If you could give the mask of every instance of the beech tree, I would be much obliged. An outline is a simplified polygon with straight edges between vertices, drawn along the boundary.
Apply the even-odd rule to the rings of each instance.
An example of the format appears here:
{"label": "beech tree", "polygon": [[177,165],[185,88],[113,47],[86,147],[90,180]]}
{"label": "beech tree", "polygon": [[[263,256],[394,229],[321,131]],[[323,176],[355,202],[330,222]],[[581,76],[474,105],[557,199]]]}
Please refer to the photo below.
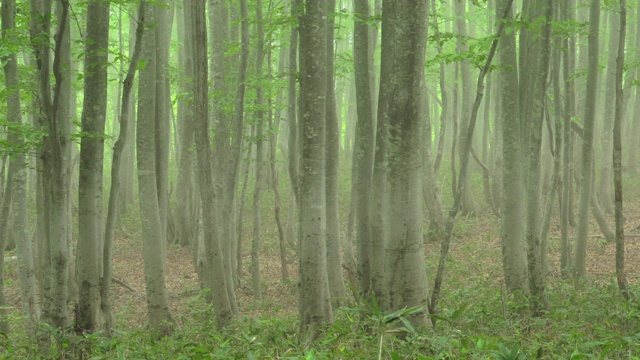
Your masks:
{"label": "beech tree", "polygon": [[301,81],[300,86],[300,105],[301,149],[299,187],[300,262],[299,266],[300,286],[300,335],[302,340],[313,340],[319,335],[324,324],[332,320],[332,309],[330,299],[327,270],[326,230],[327,226],[326,209],[326,160],[325,156],[327,76],[326,46],[317,46],[317,44],[326,44],[326,35],[327,7],[325,1],[313,0],[306,0],[299,16],[300,36],[299,44]]}
{"label": "beech tree", "polygon": [[102,191],[105,120],[107,109],[107,80],[109,25],[109,4],[99,1],[91,1],[88,6],[87,17],[85,73],[84,82],[84,97],[82,117],[82,131],[87,135],[81,140],[79,190],[79,237],[77,255],[77,261],[79,292],[79,301],[76,317],[76,326],[83,331],[91,332],[97,329],[98,312],[100,308],[100,257],[103,242],[102,217],[103,212]]}

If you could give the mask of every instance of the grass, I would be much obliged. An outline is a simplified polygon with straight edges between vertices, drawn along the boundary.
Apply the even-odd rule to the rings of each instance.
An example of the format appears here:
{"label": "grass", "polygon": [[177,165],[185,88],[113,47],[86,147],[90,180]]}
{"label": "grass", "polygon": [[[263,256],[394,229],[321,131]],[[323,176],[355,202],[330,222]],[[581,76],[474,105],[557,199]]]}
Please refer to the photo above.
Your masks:
{"label": "grass", "polygon": [[[144,292],[131,293],[117,287],[114,299],[118,304],[116,318],[120,330],[110,340],[98,334],[78,336],[63,336],[50,329],[42,329],[53,338],[50,355],[54,358],[107,359],[438,359],[640,359],[640,304],[622,300],[612,270],[612,245],[592,241],[589,248],[591,282],[578,292],[570,282],[552,274],[548,275],[546,293],[550,305],[543,317],[530,317],[526,300],[508,295],[503,286],[498,219],[481,210],[477,217],[457,219],[436,326],[421,330],[405,329],[406,336],[403,340],[392,334],[400,326],[405,326],[401,319],[410,311],[392,314],[368,310],[368,317],[362,318],[363,310],[354,305],[336,310],[334,322],[328,325],[323,336],[314,343],[303,345],[298,342],[297,287],[293,283],[279,284],[277,237],[272,217],[273,199],[270,191],[265,191],[263,202],[263,283],[266,295],[260,306],[253,305],[247,286],[238,289],[243,316],[227,329],[217,330],[214,323],[214,309],[204,301],[203,293],[188,291],[197,288],[189,270],[172,267],[170,294],[173,302],[180,305],[172,311],[178,325],[171,336],[159,339],[144,328]],[[142,290],[141,262],[137,254],[141,248],[139,221],[134,214],[123,220],[131,239],[119,239],[116,261],[127,262],[116,266],[119,275],[131,282],[140,281],[135,288]],[[35,339],[29,339],[22,328],[19,312],[10,311],[10,322],[15,332],[7,337],[0,336],[0,359],[34,359],[39,357]],[[640,246],[629,240],[628,265],[633,292],[640,293],[634,275],[639,270]],[[432,282],[439,254],[439,243],[425,244],[427,258],[426,273]],[[190,250],[169,246],[169,265],[177,263],[186,268],[190,267]],[[340,183],[343,235],[348,214],[349,182],[342,178]],[[553,227],[549,246],[551,267],[557,268],[558,236]],[[251,201],[248,197],[245,210],[245,245],[251,237]],[[16,273],[11,264],[7,264],[7,288],[14,292]],[[288,191],[283,191],[283,220],[287,217]],[[626,194],[634,200],[640,185],[634,183]],[[471,185],[481,194],[481,178],[475,176]],[[445,178],[441,182],[442,193],[450,194]],[[632,208],[628,215],[631,220],[640,212]],[[289,271],[295,279],[295,260]],[[245,272],[243,282],[248,284],[249,274]],[[285,180],[281,173],[282,189],[286,189]],[[476,204],[485,206],[477,195]]]}
{"label": "grass", "polygon": [[[391,359],[638,359],[640,355],[640,308],[637,303],[629,303],[621,300],[613,280],[610,284],[589,286],[578,292],[569,284],[560,279],[552,279],[548,285],[549,300],[553,305],[543,317],[533,318],[526,314],[526,304],[514,300],[490,282],[478,282],[470,284],[456,283],[457,291],[446,293],[436,329],[412,332],[403,340],[387,335],[382,344],[382,359]],[[297,340],[297,317],[293,314],[278,317],[266,316],[240,318],[232,327],[221,331],[215,329],[213,311],[199,296],[189,299],[187,321],[170,336],[159,340],[143,329],[124,331],[109,339],[93,334],[71,340],[54,336],[60,339],[52,344],[52,355],[72,354],[84,359],[377,359],[381,335],[386,329],[380,327],[382,314],[373,315],[361,321],[359,308],[344,308],[337,311],[335,322],[328,327],[324,336],[311,346],[300,346]],[[0,357],[5,359],[34,358],[38,356],[32,341],[21,334],[15,334],[8,338],[2,338]]]}

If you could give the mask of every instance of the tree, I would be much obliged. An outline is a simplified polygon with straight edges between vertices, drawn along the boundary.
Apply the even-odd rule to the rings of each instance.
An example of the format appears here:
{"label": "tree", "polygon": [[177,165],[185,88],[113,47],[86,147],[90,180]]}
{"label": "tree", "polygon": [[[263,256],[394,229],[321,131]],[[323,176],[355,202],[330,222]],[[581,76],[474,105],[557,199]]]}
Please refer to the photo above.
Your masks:
{"label": "tree", "polygon": [[232,308],[230,295],[227,293],[229,277],[224,266],[224,256],[217,227],[215,210],[216,196],[214,189],[211,147],[209,136],[208,107],[208,88],[207,53],[206,49],[207,39],[206,23],[204,3],[200,0],[185,0],[185,8],[192,8],[190,14],[192,18],[186,23],[190,24],[188,31],[194,45],[193,82],[194,104],[194,115],[196,128],[195,137],[198,171],[198,184],[203,195],[202,208],[204,241],[206,258],[203,280],[205,286],[211,291],[210,296],[215,309],[217,327],[227,326],[233,318],[234,313]]}
{"label": "tree", "polygon": [[[260,279],[260,264],[259,257],[261,230],[261,218],[260,209],[262,184],[265,177],[263,174],[264,166],[264,127],[265,123],[264,119],[263,102],[263,90],[262,86],[259,82],[256,89],[256,96],[255,103],[257,110],[255,115],[256,119],[256,151],[255,174],[253,221],[253,240],[251,249],[251,253],[252,265],[251,263],[253,297],[255,301],[260,301],[262,297]],[[256,53],[256,78],[260,81],[262,75],[262,71],[264,59],[264,28],[262,16],[262,0],[256,0],[256,15],[258,43]]]}
{"label": "tree", "polygon": [[85,47],[84,94],[82,117],[82,131],[84,136],[81,140],[79,186],[79,234],[77,256],[78,281],[79,285],[79,299],[76,315],[76,327],[81,331],[94,332],[98,327],[97,319],[100,306],[100,257],[104,234],[102,229],[102,189],[105,121],[107,109],[107,80],[109,28],[109,4],[101,1],[92,1],[88,4],[87,15],[87,26]]}
{"label": "tree", "polygon": [[[472,102],[472,89],[470,63],[468,59],[464,59],[459,63],[462,88],[461,117],[460,127],[462,131],[459,132],[458,147],[459,158],[462,158],[462,152],[465,144],[468,140],[465,138],[466,134],[464,130],[468,127],[468,120],[470,117]],[[458,35],[457,39],[456,48],[458,53],[465,53],[469,51],[469,47],[467,41],[467,27],[465,19],[467,1],[457,0],[452,0],[455,13],[455,27]],[[473,198],[469,178],[465,179],[463,196],[462,211],[465,214],[471,214],[477,211]]]}
{"label": "tree", "polygon": [[522,123],[522,133],[525,152],[525,169],[526,227],[525,234],[527,245],[529,288],[532,298],[532,312],[537,315],[542,309],[544,305],[544,258],[542,253],[541,224],[541,160],[542,128],[546,103],[546,94],[550,57],[550,39],[552,12],[552,4],[548,1],[543,3],[535,2],[524,3],[523,15],[527,21],[543,21],[543,25],[539,32],[533,29],[522,30],[520,40],[520,56],[521,60],[519,64],[521,77],[520,86],[520,119]]}
{"label": "tree", "polygon": [[179,79],[179,87],[181,95],[178,99],[177,107],[178,137],[178,174],[176,188],[176,209],[175,214],[176,242],[184,246],[189,245],[197,250],[197,200],[193,177],[194,173],[194,158],[193,154],[194,136],[193,100],[191,92],[192,88],[193,60],[193,39],[187,36],[187,29],[186,19],[190,19],[189,13],[192,9],[185,7],[182,11],[178,11],[177,22],[178,35],[180,39],[178,56],[181,75]]}
{"label": "tree", "polygon": [[[528,291],[527,276],[527,263],[524,232],[525,222],[524,204],[522,200],[524,192],[521,139],[521,122],[519,114],[518,70],[516,54],[515,32],[502,32],[499,45],[499,57],[501,69],[498,75],[501,88],[502,125],[503,172],[503,210],[501,224],[502,256],[506,287],[511,291],[518,291],[526,295]],[[502,21],[508,23],[513,20],[513,12],[504,10],[512,4],[512,0],[503,0],[498,2],[496,9],[497,17]]]}
{"label": "tree", "polygon": [[326,167],[325,153],[327,77],[327,48],[316,44],[326,44],[326,29],[327,7],[325,1],[307,0],[304,4],[304,11],[299,15],[300,37],[299,43],[301,75],[300,79],[301,133],[301,150],[299,184],[299,205],[300,259],[299,271],[300,281],[300,335],[302,340],[314,340],[320,333],[324,324],[332,320],[332,310],[328,282],[326,253],[326,183],[325,179]]}
{"label": "tree", "polygon": [[[13,208],[13,224],[14,236],[19,239],[16,243],[18,262],[18,274],[20,286],[20,305],[27,316],[25,322],[27,333],[33,338],[36,334],[40,313],[40,307],[37,300],[37,290],[31,240],[27,234],[28,226],[26,184],[26,164],[25,141],[19,130],[23,123],[21,109],[21,102],[16,52],[7,54],[2,60],[3,64],[5,89],[9,92],[6,97],[7,121],[12,125],[7,134],[7,142],[16,148],[16,152],[10,157],[6,184],[3,199],[1,220],[4,224],[3,229],[7,229],[6,224],[9,219],[9,208]],[[16,4],[15,0],[3,0],[2,5],[2,40],[6,43],[11,43],[15,41],[15,28]],[[2,270],[0,270],[0,306],[6,306],[4,298],[4,280]],[[5,242],[3,238],[0,242],[0,268],[3,268]],[[0,330],[7,335],[9,331],[8,323],[3,320],[0,324]],[[1,237],[6,237],[8,231],[2,231]]]}
{"label": "tree", "polygon": [[356,87],[357,119],[355,135],[354,153],[352,166],[356,167],[355,175],[355,194],[351,194],[356,197],[356,223],[358,258],[358,286],[361,297],[369,295],[370,289],[374,291],[377,299],[382,300],[385,286],[380,286],[376,291],[375,284],[384,284],[386,275],[383,265],[384,261],[380,262],[378,267],[374,268],[375,259],[373,255],[371,193],[373,177],[373,169],[375,150],[375,121],[373,113],[372,86],[370,74],[369,59],[373,55],[369,46],[369,26],[366,22],[370,14],[368,0],[355,0],[354,5],[354,40],[353,44],[355,79]]}
{"label": "tree", "polygon": [[[157,143],[156,136],[156,89],[158,78],[158,67],[156,61],[156,31],[145,31],[142,40],[141,60],[145,62],[145,67],[141,69],[138,92],[138,118],[136,136],[138,173],[139,199],[144,245],[144,264],[147,298],[148,316],[151,327],[162,334],[166,334],[171,331],[172,319],[169,309],[167,292],[165,282],[165,239],[160,216],[160,206],[158,196],[156,160]],[[156,22],[157,5],[150,8],[147,17],[148,30],[163,24]]]}
{"label": "tree", "polygon": [[626,0],[620,0],[620,11],[619,18],[620,32],[617,47],[616,69],[615,76],[615,108],[613,132],[613,154],[612,158],[614,179],[615,195],[615,217],[616,239],[616,268],[617,282],[620,290],[624,298],[628,300],[631,298],[628,288],[625,269],[625,247],[623,209],[622,174],[622,146],[621,135],[623,104],[623,96],[622,79],[624,70],[625,50],[626,24]]}
{"label": "tree", "polygon": [[327,230],[327,260],[328,284],[332,299],[336,305],[342,304],[347,299],[347,293],[342,273],[341,258],[339,212],[338,173],[339,169],[340,129],[336,112],[335,71],[334,29],[335,25],[335,0],[327,0],[327,11],[328,15],[326,25],[327,64],[326,125],[326,175],[326,208]]}
{"label": "tree", "polygon": [[604,95],[604,105],[603,110],[601,139],[602,153],[600,170],[598,174],[598,179],[599,185],[597,189],[596,194],[599,203],[604,211],[610,213],[614,206],[614,200],[612,194],[612,181],[613,177],[612,164],[613,142],[612,136],[615,119],[614,120],[616,89],[616,65],[618,40],[620,36],[621,27],[619,15],[617,11],[609,11],[609,18],[610,28],[609,37],[606,76],[603,82],[606,89]]}
{"label": "tree", "polygon": [[577,285],[586,280],[586,256],[588,232],[589,208],[592,195],[593,140],[594,136],[594,128],[596,108],[596,98],[598,86],[599,29],[600,27],[600,0],[591,0],[590,5],[588,47],[588,67],[586,91],[586,97],[583,120],[581,166],[582,170],[581,175],[581,183],[579,205],[578,209],[579,215],[576,244],[575,263],[575,273],[574,275]]}
{"label": "tree", "polygon": [[[38,78],[39,113],[38,118],[39,125],[45,129],[47,134],[43,142],[41,153],[43,174],[42,179],[42,200],[41,204],[43,233],[41,259],[42,258],[44,299],[43,319],[56,329],[65,329],[69,324],[68,300],[69,296],[69,245],[70,227],[68,214],[69,198],[69,178],[68,173],[70,146],[70,123],[65,115],[60,113],[63,82],[70,80],[64,77],[61,65],[63,53],[63,44],[68,27],[69,3],[64,0],[60,1],[60,14],[58,18],[58,26],[54,39],[54,59],[52,64],[49,45],[51,18],[51,0],[31,0],[31,42],[34,48]],[[55,85],[51,87],[50,73],[54,73]]]}
{"label": "tree", "polygon": [[138,26],[135,33],[135,46],[130,61],[126,76],[123,82],[119,134],[113,152],[111,175],[111,185],[105,228],[103,252],[103,269],[101,285],[101,309],[104,315],[105,323],[104,327],[107,335],[111,334],[113,323],[112,303],[110,293],[112,270],[112,255],[114,235],[117,216],[123,169],[123,160],[129,139],[129,133],[131,126],[130,111],[133,85],[141,50],[141,41],[145,23],[145,14],[146,2],[141,0],[138,11]]}
{"label": "tree", "polygon": [[[412,1],[407,0],[394,3],[383,3],[382,36],[388,36],[388,41],[383,41],[381,51],[392,54],[386,58],[391,62],[388,66],[382,65],[382,71],[392,71],[389,76],[381,75],[380,94],[383,87],[387,93],[394,94],[390,99],[380,99],[380,103],[386,102],[378,116],[389,118],[389,190],[390,196],[389,209],[389,241],[387,245],[387,258],[390,277],[389,282],[389,305],[392,310],[423,305],[428,303],[428,293],[423,246],[422,209],[422,159],[421,130],[426,110],[424,102],[424,66],[426,53],[428,0]],[[429,322],[426,310],[415,314],[412,321],[419,326],[427,326]]]}

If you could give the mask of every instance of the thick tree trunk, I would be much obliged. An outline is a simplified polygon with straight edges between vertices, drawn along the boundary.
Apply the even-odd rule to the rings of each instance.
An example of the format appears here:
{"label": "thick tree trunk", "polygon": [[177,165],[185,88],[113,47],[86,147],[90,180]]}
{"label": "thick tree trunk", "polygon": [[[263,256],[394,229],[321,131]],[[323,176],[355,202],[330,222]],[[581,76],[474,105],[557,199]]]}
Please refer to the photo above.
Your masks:
{"label": "thick tree trunk", "polygon": [[86,55],[84,73],[84,96],[82,116],[82,132],[93,135],[82,138],[80,156],[79,199],[79,232],[77,256],[78,281],[79,285],[79,301],[76,313],[76,326],[81,331],[92,332],[98,329],[98,314],[100,307],[100,276],[99,261],[103,243],[102,210],[103,206],[102,195],[103,162],[104,156],[104,137],[107,106],[107,81],[109,22],[109,4],[99,1],[91,1],[87,8]]}
{"label": "thick tree trunk", "polygon": [[[372,246],[371,195],[375,146],[375,122],[372,111],[372,99],[370,78],[369,59],[372,55],[369,46],[369,26],[365,21],[369,16],[368,0],[356,0],[354,4],[354,57],[356,90],[357,118],[352,167],[355,167],[355,186],[353,196],[355,196],[355,209],[358,259],[357,268],[358,288],[361,296],[369,296],[374,274],[383,278],[376,278],[377,282],[382,284],[386,275],[384,268],[372,269],[373,261]],[[381,296],[381,293],[375,293],[376,297]],[[385,262],[378,262],[380,266]]]}
{"label": "thick tree trunk", "polygon": [[[169,309],[167,291],[165,281],[165,247],[166,243],[161,221],[158,197],[156,159],[156,108],[156,84],[158,70],[156,60],[156,31],[149,31],[153,27],[148,27],[143,35],[142,42],[141,59],[146,62],[146,67],[140,71],[140,75],[138,95],[137,152],[139,199],[142,222],[142,231],[144,243],[144,268],[147,297],[148,317],[151,327],[162,334],[166,334],[170,332],[173,323]],[[147,14],[147,24],[156,24],[156,6],[150,8]]]}
{"label": "thick tree trunk", "polygon": [[[511,32],[510,34],[503,33],[500,39],[499,57],[500,63],[506,69],[498,74],[501,88],[502,124],[502,146],[504,163],[502,185],[503,183],[503,211],[501,228],[503,269],[507,289],[513,292],[519,292],[525,295],[529,292],[527,280],[527,263],[524,232],[525,222],[524,204],[522,200],[524,196],[524,183],[522,162],[523,158],[522,154],[521,127],[519,103],[518,74],[516,52],[515,33]],[[500,0],[497,7],[497,16],[502,17],[505,13],[505,8],[510,4],[512,0]],[[513,19],[513,11],[508,11],[506,19]]]}
{"label": "thick tree trunk", "polygon": [[311,341],[318,337],[325,323],[332,321],[332,310],[328,283],[326,251],[326,232],[327,228],[326,209],[326,161],[325,156],[327,76],[327,55],[326,46],[317,46],[326,43],[327,6],[324,1],[306,1],[304,15],[299,16],[300,30],[301,92],[301,151],[299,182],[300,242],[300,300],[299,304],[300,318],[300,336],[302,341]]}
{"label": "thick tree trunk", "polygon": [[[396,95],[389,99],[380,99],[388,103],[382,107],[379,116],[389,118],[389,226],[390,234],[387,250],[389,281],[389,306],[392,311],[408,307],[422,306],[428,303],[428,293],[423,246],[422,209],[422,148],[421,129],[427,109],[424,102],[424,63],[426,54],[428,2],[424,0],[415,2],[401,1],[393,5],[383,4],[382,34],[388,36],[388,41],[382,43],[382,53],[390,52],[390,56],[383,59],[391,62],[390,66],[381,65],[382,71],[393,71],[387,76],[381,75],[380,89]],[[427,311],[423,310],[412,317],[412,322],[421,328],[429,325]]]}

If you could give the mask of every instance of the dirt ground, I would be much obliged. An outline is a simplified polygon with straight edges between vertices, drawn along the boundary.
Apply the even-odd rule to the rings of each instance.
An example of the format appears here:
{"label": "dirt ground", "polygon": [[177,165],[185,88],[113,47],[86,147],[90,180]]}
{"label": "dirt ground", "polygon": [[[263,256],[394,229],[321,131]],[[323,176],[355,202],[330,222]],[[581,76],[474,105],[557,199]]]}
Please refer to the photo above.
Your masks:
{"label": "dirt ground", "polygon": [[[249,252],[245,250],[244,259],[245,268],[242,277],[242,285],[236,290],[240,309],[246,315],[261,313],[275,316],[283,312],[291,313],[296,311],[297,295],[295,280],[297,276],[297,263],[292,252],[289,255],[288,269],[290,280],[286,283],[281,282],[279,257],[275,243],[276,234],[266,234],[273,239],[267,241],[261,254],[261,266],[263,290],[263,306],[255,306],[251,295],[249,266],[250,262]],[[121,238],[116,239],[114,246],[114,277],[125,284],[114,283],[112,289],[118,329],[128,330],[140,327],[147,323],[144,279],[141,240]],[[171,311],[179,327],[189,320],[189,304],[197,296],[199,288],[197,276],[193,269],[190,249],[170,245],[167,249],[167,276],[166,280],[170,301]],[[476,218],[460,238],[456,238],[452,244],[450,256],[453,261],[469,262],[468,255],[464,245],[471,241],[477,242],[478,248],[491,250],[488,256],[473,256],[477,264],[470,263],[470,267],[479,266],[497,282],[502,282],[502,270],[500,264],[499,220],[495,218]],[[595,223],[591,226],[588,250],[588,272],[590,281],[610,281],[615,272],[615,244],[606,242],[598,236],[600,233]],[[626,266],[629,282],[635,284],[640,276],[640,207],[630,203],[626,210]],[[557,225],[552,224],[549,243],[549,252],[550,276],[559,276],[559,229]],[[7,299],[14,308],[19,308],[17,278],[12,266],[8,266],[6,273],[6,287]],[[439,252],[439,243],[427,243],[426,252],[431,254],[431,259],[436,259]],[[460,224],[466,224],[469,219],[459,219]],[[252,236],[249,229],[245,234],[247,239]],[[449,276],[465,276],[460,274],[449,274]],[[576,235],[572,230],[571,237]]]}

